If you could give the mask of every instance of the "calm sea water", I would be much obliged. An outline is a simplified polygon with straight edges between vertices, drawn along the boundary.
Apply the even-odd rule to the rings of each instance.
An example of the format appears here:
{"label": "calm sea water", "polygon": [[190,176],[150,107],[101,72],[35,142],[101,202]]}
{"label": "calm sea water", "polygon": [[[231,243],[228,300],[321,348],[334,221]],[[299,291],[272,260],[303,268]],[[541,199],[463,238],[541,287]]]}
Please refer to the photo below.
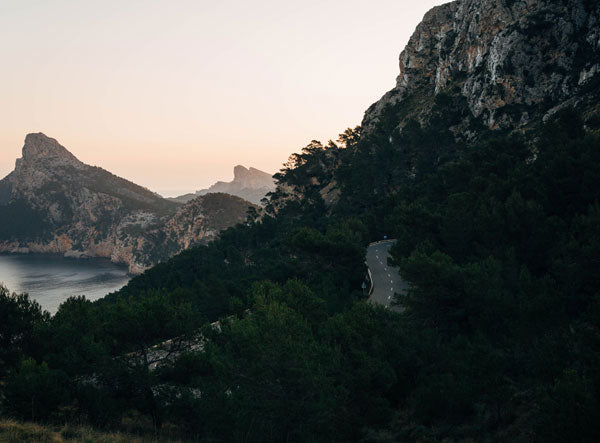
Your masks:
{"label": "calm sea water", "polygon": [[76,259],[50,255],[0,255],[0,281],[12,292],[26,292],[46,310],[53,314],[57,311],[59,304],[71,296],[78,295],[84,295],[91,300],[97,299],[124,286],[131,279],[127,274],[127,268],[112,263],[107,259]]}

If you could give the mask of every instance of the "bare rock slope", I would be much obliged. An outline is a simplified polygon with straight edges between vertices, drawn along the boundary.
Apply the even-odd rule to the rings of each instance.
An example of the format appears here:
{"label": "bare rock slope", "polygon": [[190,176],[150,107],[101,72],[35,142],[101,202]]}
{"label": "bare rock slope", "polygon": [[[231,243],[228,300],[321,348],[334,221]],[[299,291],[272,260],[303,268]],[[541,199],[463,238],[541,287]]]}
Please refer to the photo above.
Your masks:
{"label": "bare rock slope", "polygon": [[[562,108],[570,106],[585,108],[590,103],[598,103],[589,97],[598,93],[600,67],[600,2],[587,0],[458,0],[434,8],[426,14],[399,57],[400,72],[395,87],[368,109],[363,121],[363,128],[368,131],[380,122],[386,108],[397,107],[402,103],[413,102],[410,111],[405,113],[407,117],[426,120],[434,103],[434,97],[442,93],[460,97],[464,102],[468,111],[454,129],[456,133],[463,131],[463,138],[474,120],[479,120],[490,129],[512,129],[522,127],[540,118],[545,118]],[[400,118],[398,123],[402,125],[404,118]]]}

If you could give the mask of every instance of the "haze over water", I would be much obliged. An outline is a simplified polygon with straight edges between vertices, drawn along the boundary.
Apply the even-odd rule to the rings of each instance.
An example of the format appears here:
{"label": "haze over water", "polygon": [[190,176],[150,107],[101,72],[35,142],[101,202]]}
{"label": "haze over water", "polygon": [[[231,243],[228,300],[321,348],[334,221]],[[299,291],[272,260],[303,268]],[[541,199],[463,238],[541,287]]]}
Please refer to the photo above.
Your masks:
{"label": "haze over water", "polygon": [[130,277],[127,273],[127,268],[113,263],[106,259],[73,259],[50,255],[0,255],[0,280],[10,291],[19,293],[26,292],[46,310],[54,314],[61,303],[71,296],[84,295],[91,300],[95,300],[121,288],[129,281]]}

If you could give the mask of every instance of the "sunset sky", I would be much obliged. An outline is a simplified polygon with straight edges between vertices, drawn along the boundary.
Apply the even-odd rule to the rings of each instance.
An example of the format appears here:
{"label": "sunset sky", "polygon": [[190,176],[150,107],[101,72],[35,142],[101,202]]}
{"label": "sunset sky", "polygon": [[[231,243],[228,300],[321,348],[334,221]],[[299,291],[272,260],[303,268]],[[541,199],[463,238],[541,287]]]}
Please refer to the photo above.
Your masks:
{"label": "sunset sky", "polygon": [[398,55],[426,11],[444,1],[382,0],[305,0],[301,1],[249,0],[143,0],[0,0],[0,33],[2,65],[0,72],[0,179],[11,171],[28,132],[42,132],[57,139],[83,162],[101,167],[169,197],[202,188],[220,180],[231,180],[234,164],[253,166],[273,174],[290,155],[315,138],[325,142],[347,128],[359,124],[366,108],[394,85],[398,70]]}

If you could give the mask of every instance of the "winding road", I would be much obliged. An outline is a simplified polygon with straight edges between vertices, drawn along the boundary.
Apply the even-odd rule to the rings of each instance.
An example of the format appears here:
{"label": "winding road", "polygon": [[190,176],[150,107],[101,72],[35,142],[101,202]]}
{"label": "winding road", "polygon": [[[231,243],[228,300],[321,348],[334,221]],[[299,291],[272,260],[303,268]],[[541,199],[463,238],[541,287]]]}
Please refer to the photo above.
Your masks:
{"label": "winding road", "polygon": [[386,240],[370,244],[367,250],[366,261],[367,265],[371,272],[371,276],[373,284],[373,291],[369,298],[369,302],[382,305],[392,310],[400,312],[402,310],[400,307],[391,305],[395,293],[404,293],[408,288],[408,284],[400,279],[398,267],[388,266],[389,250],[396,240]]}

